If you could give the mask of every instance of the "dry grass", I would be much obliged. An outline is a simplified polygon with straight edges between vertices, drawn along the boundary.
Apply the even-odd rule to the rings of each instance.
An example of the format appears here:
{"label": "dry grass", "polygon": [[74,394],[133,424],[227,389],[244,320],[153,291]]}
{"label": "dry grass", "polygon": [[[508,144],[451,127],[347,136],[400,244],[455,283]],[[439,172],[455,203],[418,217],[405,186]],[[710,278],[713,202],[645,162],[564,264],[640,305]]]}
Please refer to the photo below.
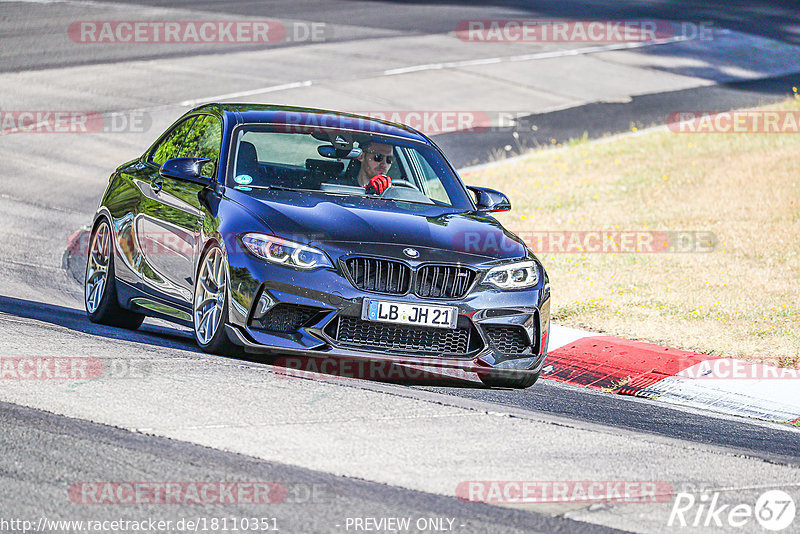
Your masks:
{"label": "dry grass", "polygon": [[[465,175],[467,183],[495,188],[507,193],[515,209],[497,216],[505,226],[516,233],[571,230],[687,230],[713,232],[719,241],[711,253],[612,254],[539,254],[551,278],[554,319],[557,323],[715,355],[762,360],[800,368],[800,134],[681,134],[660,130],[601,142],[577,142],[561,149],[538,151],[516,161]],[[800,110],[800,98],[771,108]]]}

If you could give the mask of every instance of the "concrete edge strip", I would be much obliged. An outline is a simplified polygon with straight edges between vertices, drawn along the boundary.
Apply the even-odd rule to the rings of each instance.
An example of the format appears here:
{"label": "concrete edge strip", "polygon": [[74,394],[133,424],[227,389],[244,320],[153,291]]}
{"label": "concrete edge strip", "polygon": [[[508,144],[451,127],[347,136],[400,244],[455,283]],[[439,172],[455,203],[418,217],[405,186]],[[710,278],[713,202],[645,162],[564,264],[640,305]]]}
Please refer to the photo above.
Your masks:
{"label": "concrete edge strip", "polygon": [[796,382],[800,377],[800,369],[784,368],[739,359],[723,358],[569,328],[554,325],[549,353],[542,374],[543,378],[614,394],[627,395],[679,405],[776,422],[800,423],[800,400],[796,393]]}

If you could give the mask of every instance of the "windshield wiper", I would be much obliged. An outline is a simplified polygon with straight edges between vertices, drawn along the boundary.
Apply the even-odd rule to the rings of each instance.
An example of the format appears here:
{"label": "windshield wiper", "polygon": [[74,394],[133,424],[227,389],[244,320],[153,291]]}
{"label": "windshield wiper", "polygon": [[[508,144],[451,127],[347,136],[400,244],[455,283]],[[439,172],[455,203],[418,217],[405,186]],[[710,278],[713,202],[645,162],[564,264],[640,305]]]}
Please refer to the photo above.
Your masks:
{"label": "windshield wiper", "polygon": [[271,185],[265,186],[258,186],[248,185],[244,187],[249,187],[253,189],[279,190],[284,191],[301,191],[302,189],[293,188],[284,186]]}

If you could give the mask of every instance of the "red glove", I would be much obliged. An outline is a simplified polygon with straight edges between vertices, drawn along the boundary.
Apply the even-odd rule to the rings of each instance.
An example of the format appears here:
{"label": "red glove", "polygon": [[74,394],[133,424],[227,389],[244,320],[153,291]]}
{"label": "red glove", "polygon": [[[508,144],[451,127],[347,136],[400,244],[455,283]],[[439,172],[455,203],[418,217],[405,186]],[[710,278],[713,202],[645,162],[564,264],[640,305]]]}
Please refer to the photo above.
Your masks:
{"label": "red glove", "polygon": [[392,186],[392,182],[390,177],[386,175],[379,174],[374,176],[365,187],[365,191],[368,193],[373,193],[379,195],[383,194],[385,190]]}

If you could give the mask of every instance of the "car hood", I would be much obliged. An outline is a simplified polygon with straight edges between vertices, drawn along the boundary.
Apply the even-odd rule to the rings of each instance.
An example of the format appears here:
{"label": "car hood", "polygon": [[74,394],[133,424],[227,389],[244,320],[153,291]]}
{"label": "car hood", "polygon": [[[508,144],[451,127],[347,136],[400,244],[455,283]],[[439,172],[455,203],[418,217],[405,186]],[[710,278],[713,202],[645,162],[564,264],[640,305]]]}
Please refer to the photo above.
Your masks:
{"label": "car hood", "polygon": [[529,252],[520,239],[503,228],[496,219],[481,213],[437,206],[364,197],[275,190],[255,190],[243,198],[235,198],[244,204],[266,224],[274,234],[291,240],[312,244],[341,246],[333,244],[356,243],[367,245],[386,244],[446,250],[474,255],[489,259],[508,259],[526,256]]}

